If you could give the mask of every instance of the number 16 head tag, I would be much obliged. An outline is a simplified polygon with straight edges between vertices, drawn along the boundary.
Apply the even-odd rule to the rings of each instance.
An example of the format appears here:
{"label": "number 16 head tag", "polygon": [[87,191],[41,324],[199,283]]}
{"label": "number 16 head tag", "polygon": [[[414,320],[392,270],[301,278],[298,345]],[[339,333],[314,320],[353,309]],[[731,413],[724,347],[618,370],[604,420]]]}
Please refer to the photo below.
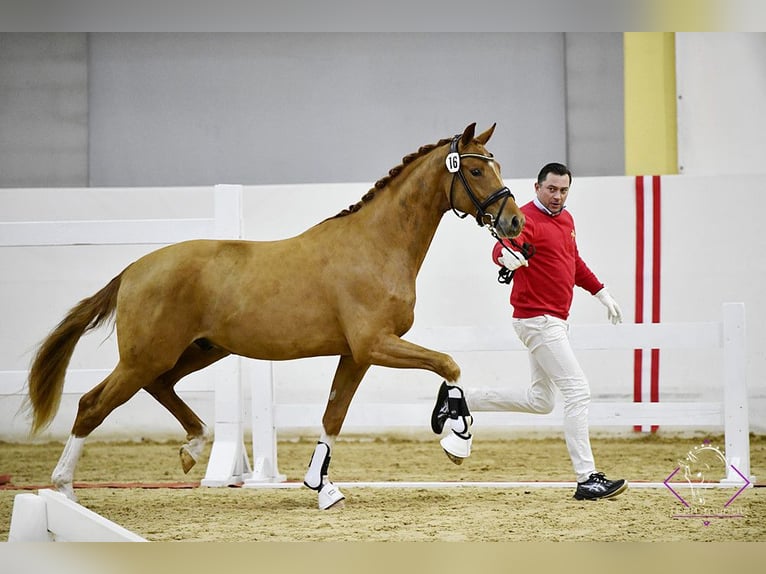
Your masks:
{"label": "number 16 head tag", "polygon": [[447,155],[446,160],[446,167],[450,173],[455,173],[459,171],[460,167],[460,154],[456,152],[452,152]]}

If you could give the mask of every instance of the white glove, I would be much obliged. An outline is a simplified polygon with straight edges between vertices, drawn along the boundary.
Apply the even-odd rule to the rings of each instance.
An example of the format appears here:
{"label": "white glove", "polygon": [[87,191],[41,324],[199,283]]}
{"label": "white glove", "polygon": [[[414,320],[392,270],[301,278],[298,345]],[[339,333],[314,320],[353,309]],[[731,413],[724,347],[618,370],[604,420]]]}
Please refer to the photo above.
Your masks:
{"label": "white glove", "polygon": [[524,256],[519,252],[512,251],[504,247],[502,250],[502,255],[497,259],[503,266],[511,271],[515,270],[522,266],[528,266],[528,262]]}
{"label": "white glove", "polygon": [[608,314],[608,319],[614,324],[622,322],[622,314],[619,306],[609,293],[605,287],[595,294],[595,297],[607,308]]}

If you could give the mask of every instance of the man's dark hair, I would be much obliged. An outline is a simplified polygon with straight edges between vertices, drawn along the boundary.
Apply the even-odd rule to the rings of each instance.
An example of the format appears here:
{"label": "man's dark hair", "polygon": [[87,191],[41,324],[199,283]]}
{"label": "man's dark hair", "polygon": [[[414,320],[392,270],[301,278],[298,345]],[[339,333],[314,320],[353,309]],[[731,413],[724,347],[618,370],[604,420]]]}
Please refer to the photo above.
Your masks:
{"label": "man's dark hair", "polygon": [[553,162],[545,165],[540,171],[537,178],[537,182],[541,185],[549,173],[561,176],[568,175],[570,186],[572,179],[572,173],[566,165],[559,163]]}

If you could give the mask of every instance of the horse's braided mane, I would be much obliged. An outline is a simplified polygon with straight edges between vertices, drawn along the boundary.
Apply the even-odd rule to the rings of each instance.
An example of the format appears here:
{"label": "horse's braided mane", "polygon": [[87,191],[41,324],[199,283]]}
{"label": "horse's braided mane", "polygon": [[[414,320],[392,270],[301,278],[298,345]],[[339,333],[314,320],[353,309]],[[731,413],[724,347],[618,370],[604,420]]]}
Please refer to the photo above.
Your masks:
{"label": "horse's braided mane", "polygon": [[343,210],[330,219],[342,217],[354,213],[362,208],[364,204],[370,201],[374,198],[376,190],[380,190],[386,187],[403,169],[407,165],[417,159],[427,154],[436,148],[450,142],[453,138],[445,138],[434,144],[429,144],[421,146],[417,152],[409,154],[403,158],[401,164],[389,170],[388,175],[376,181],[373,187],[362,197],[360,201]]}

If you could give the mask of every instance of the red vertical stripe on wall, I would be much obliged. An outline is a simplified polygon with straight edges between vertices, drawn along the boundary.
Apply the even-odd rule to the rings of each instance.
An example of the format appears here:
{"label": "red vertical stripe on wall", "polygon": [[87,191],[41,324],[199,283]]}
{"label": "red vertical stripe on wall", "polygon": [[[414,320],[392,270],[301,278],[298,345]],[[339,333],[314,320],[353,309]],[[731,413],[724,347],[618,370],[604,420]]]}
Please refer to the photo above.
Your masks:
{"label": "red vertical stripe on wall", "polygon": [[660,296],[661,260],[660,256],[661,238],[661,180],[660,176],[653,176],[653,234],[652,241],[653,247],[652,276],[652,323],[660,323]]}
{"label": "red vertical stripe on wall", "polygon": [[651,350],[651,378],[650,401],[653,402],[659,402],[659,362],[660,350],[656,348]]}

